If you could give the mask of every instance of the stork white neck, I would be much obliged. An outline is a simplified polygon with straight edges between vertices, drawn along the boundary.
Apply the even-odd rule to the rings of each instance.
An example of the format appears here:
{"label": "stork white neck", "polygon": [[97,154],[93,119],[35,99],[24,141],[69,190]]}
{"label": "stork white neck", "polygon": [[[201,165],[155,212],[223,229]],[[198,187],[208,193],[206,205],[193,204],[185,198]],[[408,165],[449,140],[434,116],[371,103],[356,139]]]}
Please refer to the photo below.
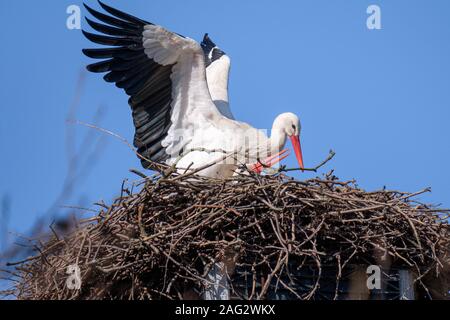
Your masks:
{"label": "stork white neck", "polygon": [[271,152],[275,152],[279,151],[283,149],[286,143],[287,135],[283,128],[277,125],[277,122],[275,121],[271,130],[270,140]]}

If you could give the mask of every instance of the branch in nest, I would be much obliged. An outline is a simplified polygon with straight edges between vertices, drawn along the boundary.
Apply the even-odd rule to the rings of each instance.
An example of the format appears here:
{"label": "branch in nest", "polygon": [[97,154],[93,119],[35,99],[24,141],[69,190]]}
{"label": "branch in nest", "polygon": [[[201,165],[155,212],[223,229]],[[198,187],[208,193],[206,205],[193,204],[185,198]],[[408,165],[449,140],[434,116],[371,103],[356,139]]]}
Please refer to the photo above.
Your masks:
{"label": "branch in nest", "polygon": [[336,154],[333,150],[330,150],[328,157],[319,164],[316,166],[312,168],[287,168],[284,166],[283,166],[277,171],[279,172],[283,172],[302,171],[307,171],[316,172],[322,167],[326,164],[333,159]]}

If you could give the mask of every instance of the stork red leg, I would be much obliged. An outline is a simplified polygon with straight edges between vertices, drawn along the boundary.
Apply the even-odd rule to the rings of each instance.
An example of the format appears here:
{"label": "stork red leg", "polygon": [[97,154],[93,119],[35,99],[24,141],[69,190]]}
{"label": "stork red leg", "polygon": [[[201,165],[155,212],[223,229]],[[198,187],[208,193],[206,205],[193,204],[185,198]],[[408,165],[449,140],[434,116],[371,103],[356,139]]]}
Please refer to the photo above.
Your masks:
{"label": "stork red leg", "polygon": [[267,158],[263,161],[255,164],[251,167],[251,170],[257,173],[261,173],[265,167],[266,168],[271,167],[278,163],[289,156],[289,154],[290,154],[288,149],[285,149]]}

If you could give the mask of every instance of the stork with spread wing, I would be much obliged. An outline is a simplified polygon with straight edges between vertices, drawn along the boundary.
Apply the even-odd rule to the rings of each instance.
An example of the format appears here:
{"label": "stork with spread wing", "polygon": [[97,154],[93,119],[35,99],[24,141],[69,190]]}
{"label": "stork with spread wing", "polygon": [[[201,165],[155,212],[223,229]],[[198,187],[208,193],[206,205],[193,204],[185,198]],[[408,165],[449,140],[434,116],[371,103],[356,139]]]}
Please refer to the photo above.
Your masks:
{"label": "stork with spread wing", "polygon": [[286,156],[285,150],[280,152],[284,146],[287,138],[291,139],[299,165],[303,169],[303,163],[299,137],[300,125],[298,117],[292,113],[283,113],[276,118],[273,125],[270,138],[263,132],[245,123],[234,120],[228,105],[228,79],[230,60],[206,35],[201,45],[194,40],[169,31],[162,27],[135,17],[106,5],[99,1],[100,6],[109,14],[101,13],[85,5],[90,14],[101,23],[86,18],[89,25],[102,35],[82,31],[91,42],[111,47],[82,50],[84,54],[100,61],[87,67],[90,72],[105,73],[105,81],[114,83],[128,94],[135,128],[134,144],[138,150],[145,168],[149,167],[149,161],[174,165],[181,169],[195,170],[209,164],[213,164],[198,173],[202,175],[222,178],[231,176],[238,166],[245,164],[252,167],[255,171],[260,171],[263,165],[271,166]]}

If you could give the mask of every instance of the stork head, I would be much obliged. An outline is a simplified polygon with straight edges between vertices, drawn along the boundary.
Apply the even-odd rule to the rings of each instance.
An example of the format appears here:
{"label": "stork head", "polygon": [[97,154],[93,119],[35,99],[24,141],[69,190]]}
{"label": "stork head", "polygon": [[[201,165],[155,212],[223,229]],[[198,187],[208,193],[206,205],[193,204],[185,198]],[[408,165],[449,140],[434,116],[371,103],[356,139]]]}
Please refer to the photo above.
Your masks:
{"label": "stork head", "polygon": [[210,39],[208,34],[205,34],[204,38],[201,44],[205,57],[205,59],[206,67],[210,66],[212,63],[220,59],[225,58],[223,59],[228,58],[225,52],[224,52]]}
{"label": "stork head", "polygon": [[295,114],[291,113],[282,113],[275,119],[272,130],[278,132],[284,138],[283,141],[285,141],[285,137],[289,137],[293,146],[297,160],[299,164],[300,168],[304,168],[303,162],[302,151],[300,141],[300,135],[301,127],[299,118]]}

